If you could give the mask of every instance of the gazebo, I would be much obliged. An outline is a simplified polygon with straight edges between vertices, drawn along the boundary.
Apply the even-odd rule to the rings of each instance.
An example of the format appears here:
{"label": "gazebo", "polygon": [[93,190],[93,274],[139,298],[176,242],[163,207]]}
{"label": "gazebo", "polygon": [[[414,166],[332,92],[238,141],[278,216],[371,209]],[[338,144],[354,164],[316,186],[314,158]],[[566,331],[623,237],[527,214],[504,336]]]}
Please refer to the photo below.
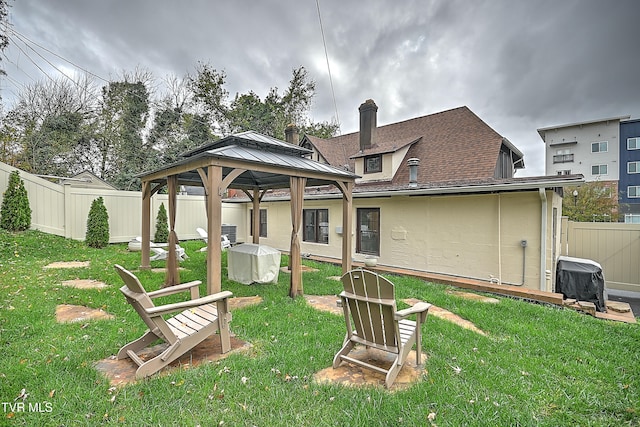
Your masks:
{"label": "gazebo", "polygon": [[[142,236],[141,269],[150,269],[151,197],[166,185],[168,190],[169,248],[165,286],[171,286],[179,283],[178,265],[174,248],[179,240],[175,230],[177,186],[184,185],[204,187],[208,238],[209,244],[207,252],[207,294],[221,292],[221,249],[219,244],[213,244],[221,240],[222,212],[222,196],[228,188],[242,190],[253,203],[253,212],[259,212],[260,203],[267,190],[290,188],[291,224],[292,224],[290,254],[291,281],[289,294],[292,298],[303,293],[300,242],[303,202],[305,188],[326,185],[335,185],[343,194],[342,272],[347,272],[351,267],[352,192],[357,174],[309,159],[311,150],[252,131],[248,131],[231,135],[214,142],[208,143],[183,155],[183,159],[160,169],[138,175],[142,182]],[[255,214],[253,218],[253,230],[259,230],[259,215]],[[259,243],[259,233],[253,232],[253,243]]]}

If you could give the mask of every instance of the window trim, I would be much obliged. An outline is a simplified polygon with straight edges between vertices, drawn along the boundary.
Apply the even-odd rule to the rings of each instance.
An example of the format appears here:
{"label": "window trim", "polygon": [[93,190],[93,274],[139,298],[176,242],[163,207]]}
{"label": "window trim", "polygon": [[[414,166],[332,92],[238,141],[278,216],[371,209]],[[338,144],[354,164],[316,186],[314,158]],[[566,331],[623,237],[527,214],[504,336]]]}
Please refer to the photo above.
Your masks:
{"label": "window trim", "polygon": [[[382,154],[377,154],[375,155],[365,156],[363,159],[364,164],[363,166],[363,170],[365,174],[372,173],[377,173],[382,172]],[[379,167],[375,169],[369,169],[368,166],[368,160],[372,160],[377,158]]]}
{"label": "window trim", "polygon": [[[627,198],[640,198],[640,186],[627,186]],[[631,189],[633,188],[634,189],[634,193],[635,193],[632,197],[631,193]]]}
{"label": "window trim", "polygon": [[[259,237],[267,237],[267,209],[262,209],[262,207],[259,211],[260,218],[259,231]],[[250,209],[250,236],[254,236],[253,223],[253,209]],[[263,219],[263,213],[264,215],[264,222]]]}
{"label": "window trim", "polygon": [[[356,253],[368,255],[380,256],[380,239],[381,217],[381,211],[379,207],[377,208],[356,208]],[[362,247],[362,232],[367,230],[361,230],[361,215],[369,213],[370,212],[376,212],[378,217],[377,226],[377,237],[376,235],[377,242],[377,246],[375,251],[364,251]]]}
{"label": "window trim", "polygon": [[[310,243],[329,244],[329,210],[326,208],[319,208],[315,209],[303,209],[303,232],[302,241]],[[314,216],[313,214],[315,224],[312,224],[314,231],[314,240],[307,239],[307,212],[314,212]],[[320,217],[320,212],[326,213],[326,232],[324,236],[326,236],[326,242],[321,239],[323,235],[321,231],[322,226],[322,222],[319,221]]]}
{"label": "window trim", "polygon": [[[596,164],[591,166],[591,175],[596,175],[600,176],[604,175],[608,175],[608,165],[606,164]],[[594,173],[594,167],[597,167],[598,169],[598,173]],[[605,171],[603,174],[602,169],[604,166]]]}
{"label": "window trim", "polygon": [[[600,141],[598,142],[592,142],[591,145],[591,152],[592,154],[603,153],[607,153],[608,151],[608,141]],[[605,150],[601,150],[601,145],[604,144],[605,148]],[[594,146],[597,145],[598,149],[598,151],[594,151]]]}
{"label": "window trim", "polygon": [[[627,138],[627,150],[640,150],[640,137],[629,137],[631,138]],[[630,148],[630,141],[633,140],[634,140],[635,144],[635,148]]]}
{"label": "window trim", "polygon": [[[628,161],[627,164],[627,174],[639,174],[640,172],[640,161]],[[635,171],[630,171],[630,167],[631,165],[635,165]]]}

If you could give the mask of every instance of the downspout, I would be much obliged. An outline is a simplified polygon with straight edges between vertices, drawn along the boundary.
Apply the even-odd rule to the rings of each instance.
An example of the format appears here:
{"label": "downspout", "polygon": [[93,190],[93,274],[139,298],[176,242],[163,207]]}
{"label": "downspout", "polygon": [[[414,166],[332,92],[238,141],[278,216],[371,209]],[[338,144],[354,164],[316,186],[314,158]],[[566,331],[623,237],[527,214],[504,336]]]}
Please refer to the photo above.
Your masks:
{"label": "downspout", "polygon": [[547,218],[547,200],[545,188],[539,188],[539,194],[541,201],[541,225],[540,238],[541,242],[540,244],[541,248],[540,257],[540,290],[545,292],[546,284],[546,240]]}
{"label": "downspout", "polygon": [[502,284],[502,268],[501,239],[501,193],[497,193],[498,201],[498,279],[500,284]]}

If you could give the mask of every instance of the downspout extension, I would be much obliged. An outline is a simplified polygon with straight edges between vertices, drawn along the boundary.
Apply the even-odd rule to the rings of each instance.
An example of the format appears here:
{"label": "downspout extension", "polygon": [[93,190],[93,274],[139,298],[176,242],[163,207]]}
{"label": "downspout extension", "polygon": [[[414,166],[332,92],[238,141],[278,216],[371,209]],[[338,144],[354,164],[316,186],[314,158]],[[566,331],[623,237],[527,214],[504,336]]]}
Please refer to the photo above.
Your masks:
{"label": "downspout extension", "polygon": [[547,218],[547,200],[545,188],[539,188],[539,195],[541,202],[541,219],[540,242],[541,251],[540,254],[540,274],[539,276],[540,284],[539,286],[541,291],[546,291],[546,240]]}

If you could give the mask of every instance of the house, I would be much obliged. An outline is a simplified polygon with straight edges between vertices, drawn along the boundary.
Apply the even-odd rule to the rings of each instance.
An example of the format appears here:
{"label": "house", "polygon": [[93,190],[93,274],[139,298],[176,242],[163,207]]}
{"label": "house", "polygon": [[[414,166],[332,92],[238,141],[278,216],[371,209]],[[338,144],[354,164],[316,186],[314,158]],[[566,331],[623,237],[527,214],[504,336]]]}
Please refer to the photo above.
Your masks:
{"label": "house", "polygon": [[[311,159],[348,170],[358,175],[353,192],[353,259],[361,261],[374,256],[381,265],[490,281],[546,291],[553,291],[552,274],[560,246],[561,188],[583,182],[582,175],[572,175],[515,178],[515,172],[524,167],[523,155],[519,150],[466,107],[458,108],[383,126],[377,126],[377,107],[371,99],[359,106],[360,130],[356,132],[328,139],[304,136],[299,144],[311,151]],[[324,186],[305,190],[303,211],[302,253],[339,259],[343,234],[342,196],[336,187]],[[265,195],[260,204],[259,242],[286,250],[290,235],[288,194],[273,192]],[[241,226],[252,236],[252,206],[249,202],[245,223]],[[293,145],[297,140],[296,130],[288,129],[287,140]]]}
{"label": "house", "polygon": [[69,178],[60,178],[58,181],[59,184],[66,185],[70,185],[75,188],[88,188],[97,189],[112,190],[116,190],[116,188],[110,184],[103,180],[93,173],[87,170],[84,171]]}

